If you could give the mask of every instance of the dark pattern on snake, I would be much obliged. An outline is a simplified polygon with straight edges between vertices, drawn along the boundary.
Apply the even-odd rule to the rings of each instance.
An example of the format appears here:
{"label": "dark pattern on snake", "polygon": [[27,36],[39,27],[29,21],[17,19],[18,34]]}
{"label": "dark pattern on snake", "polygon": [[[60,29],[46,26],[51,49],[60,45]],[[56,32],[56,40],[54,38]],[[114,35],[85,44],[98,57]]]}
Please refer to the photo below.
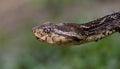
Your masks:
{"label": "dark pattern on snake", "polygon": [[105,37],[115,32],[120,32],[120,12],[115,12],[117,13],[113,13],[97,19],[90,22],[84,23],[85,24],[69,23],[62,23],[56,24],[48,22],[44,23],[41,25],[37,26],[33,28],[33,32],[37,39],[41,41],[56,45],[60,46],[69,45],[69,46],[72,45],[78,45],[89,42],[94,41],[96,41]]}

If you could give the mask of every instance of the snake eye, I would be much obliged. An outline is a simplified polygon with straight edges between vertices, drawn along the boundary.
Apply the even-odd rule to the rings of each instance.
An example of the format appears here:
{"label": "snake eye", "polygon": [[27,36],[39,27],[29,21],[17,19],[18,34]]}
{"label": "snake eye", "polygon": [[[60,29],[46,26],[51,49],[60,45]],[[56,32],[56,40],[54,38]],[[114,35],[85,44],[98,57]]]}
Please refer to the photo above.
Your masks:
{"label": "snake eye", "polygon": [[46,33],[50,33],[51,29],[52,28],[44,28],[43,32],[44,31]]}

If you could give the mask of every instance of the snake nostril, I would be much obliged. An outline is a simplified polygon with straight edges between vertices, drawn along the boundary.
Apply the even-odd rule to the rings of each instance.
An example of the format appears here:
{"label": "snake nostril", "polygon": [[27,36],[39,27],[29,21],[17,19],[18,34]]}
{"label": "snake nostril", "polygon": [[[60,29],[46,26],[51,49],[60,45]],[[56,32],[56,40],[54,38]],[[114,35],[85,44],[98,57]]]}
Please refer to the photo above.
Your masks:
{"label": "snake nostril", "polygon": [[32,32],[35,33],[37,31],[34,29],[32,29]]}

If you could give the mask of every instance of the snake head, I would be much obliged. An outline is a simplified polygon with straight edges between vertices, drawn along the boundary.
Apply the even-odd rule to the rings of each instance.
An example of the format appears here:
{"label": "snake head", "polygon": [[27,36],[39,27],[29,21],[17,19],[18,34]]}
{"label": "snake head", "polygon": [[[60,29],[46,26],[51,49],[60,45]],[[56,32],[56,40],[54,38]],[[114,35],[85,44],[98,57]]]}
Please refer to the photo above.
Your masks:
{"label": "snake head", "polygon": [[37,39],[37,40],[51,44],[57,45],[61,45],[69,41],[68,40],[67,38],[66,40],[66,37],[62,35],[61,34],[63,33],[59,34],[55,32],[60,32],[55,30],[57,30],[56,26],[58,25],[51,23],[44,23],[41,25],[37,26],[32,29],[32,30],[34,34]]}
{"label": "snake head", "polygon": [[68,27],[68,24],[67,26],[63,23],[58,24],[48,23],[44,23],[41,25],[37,26],[32,29],[32,30],[34,34],[37,39],[38,40],[49,43],[49,44],[60,45],[58,46],[68,45],[76,43],[77,44],[81,41],[84,39],[78,39],[82,37],[78,37],[80,36],[75,32],[75,28],[77,27]]}

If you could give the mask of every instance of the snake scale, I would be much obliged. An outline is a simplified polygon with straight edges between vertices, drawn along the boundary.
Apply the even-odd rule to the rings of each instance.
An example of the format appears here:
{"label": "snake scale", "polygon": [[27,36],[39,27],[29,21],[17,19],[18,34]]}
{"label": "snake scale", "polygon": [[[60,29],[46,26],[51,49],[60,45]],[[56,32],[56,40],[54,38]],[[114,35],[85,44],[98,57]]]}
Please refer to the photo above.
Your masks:
{"label": "snake scale", "polygon": [[69,45],[69,46],[72,45],[78,45],[83,44],[88,42],[97,41],[115,32],[120,32],[120,12],[115,12],[111,14],[109,14],[105,16],[89,22],[83,24],[71,23],[60,23],[56,24],[48,22],[42,24],[33,28],[32,30],[36,38],[41,41],[51,44],[60,46]]}

